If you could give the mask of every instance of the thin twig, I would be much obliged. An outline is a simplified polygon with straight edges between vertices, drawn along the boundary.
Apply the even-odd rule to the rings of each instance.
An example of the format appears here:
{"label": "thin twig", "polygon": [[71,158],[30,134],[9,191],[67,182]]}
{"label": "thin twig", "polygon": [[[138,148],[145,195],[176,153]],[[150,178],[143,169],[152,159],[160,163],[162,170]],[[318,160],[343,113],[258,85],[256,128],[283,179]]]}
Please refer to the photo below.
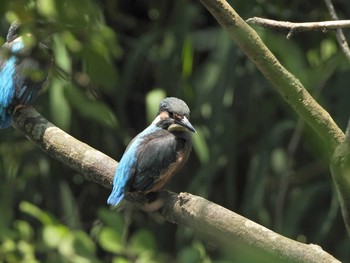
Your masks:
{"label": "thin twig", "polygon": [[287,37],[289,39],[295,33],[307,31],[322,31],[324,32],[328,30],[332,30],[342,28],[350,28],[350,20],[325,21],[319,22],[306,22],[300,23],[285,21],[280,21],[268,19],[258,17],[254,17],[246,20],[247,23],[252,24],[258,25],[269,28],[280,30],[289,30]]}
{"label": "thin twig", "polygon": [[[349,61],[350,61],[350,49],[345,36],[342,29],[338,27],[336,35],[337,39],[337,40],[343,52]],[[335,9],[331,0],[325,0],[327,7],[332,18],[333,19],[339,21],[340,21],[338,16],[336,13]]]}

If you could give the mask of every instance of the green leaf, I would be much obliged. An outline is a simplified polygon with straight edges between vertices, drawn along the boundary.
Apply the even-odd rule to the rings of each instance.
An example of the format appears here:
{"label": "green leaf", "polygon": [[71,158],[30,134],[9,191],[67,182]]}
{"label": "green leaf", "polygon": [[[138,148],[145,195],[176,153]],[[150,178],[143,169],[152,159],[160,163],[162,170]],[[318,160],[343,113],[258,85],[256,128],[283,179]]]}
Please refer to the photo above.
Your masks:
{"label": "green leaf", "polygon": [[154,119],[157,114],[159,106],[159,102],[164,98],[166,97],[166,93],[165,92],[163,89],[155,89],[147,93],[146,98],[146,105],[147,119],[148,123],[151,123]]}
{"label": "green leaf", "polygon": [[101,220],[108,226],[113,228],[116,231],[120,233],[122,233],[124,230],[125,225],[123,219],[122,215],[108,209],[103,208],[98,211],[98,215]]}
{"label": "green leaf", "polygon": [[18,231],[20,235],[21,239],[28,241],[32,239],[34,235],[34,233],[33,229],[29,223],[25,221],[21,220],[17,220],[14,222],[14,226]]}
{"label": "green leaf", "polygon": [[197,133],[192,135],[193,146],[194,150],[202,164],[208,163],[210,159],[210,153],[209,148],[205,139],[204,134],[201,127],[196,126],[196,129]]}
{"label": "green leaf", "polygon": [[71,59],[66,47],[66,46],[63,40],[65,35],[63,33],[62,37],[58,37],[58,35],[55,35],[53,38],[53,48],[55,56],[55,64],[68,73],[72,72],[71,71]]}
{"label": "green leaf", "polygon": [[193,263],[200,262],[200,255],[199,251],[191,247],[187,247],[183,249],[182,249],[179,254],[179,262],[189,263]]}
{"label": "green leaf", "polygon": [[101,85],[107,88],[112,88],[116,86],[117,82],[117,71],[114,66],[109,60],[104,57],[104,54],[101,54],[95,50],[90,48],[85,48],[84,52],[85,66],[86,72],[90,77],[93,82],[99,85]]}
{"label": "green leaf", "polygon": [[193,68],[193,55],[194,57],[193,43],[192,39],[189,37],[187,37],[184,42],[184,44],[182,52],[182,74],[184,78],[187,78],[191,76]]}
{"label": "green leaf", "polygon": [[125,258],[119,257],[117,257],[113,259],[112,262],[113,263],[130,263],[130,260],[129,260]]}
{"label": "green leaf", "polygon": [[68,258],[72,262],[79,262],[83,263],[88,262],[94,262],[96,248],[93,242],[89,236],[85,232],[81,231],[76,231],[69,234],[65,235],[59,245],[58,249],[61,254]]}
{"label": "green leaf", "polygon": [[39,261],[35,259],[35,249],[33,245],[33,244],[30,243],[22,240],[20,240],[17,245],[17,247],[19,251],[23,256],[23,262],[30,263],[39,263]]}
{"label": "green leaf", "polygon": [[59,184],[60,196],[60,198],[62,206],[62,210],[67,217],[66,222],[70,227],[74,229],[81,228],[81,223],[79,217],[79,213],[76,208],[77,206],[74,196],[70,187],[66,181],[64,181]]}
{"label": "green leaf", "polygon": [[277,148],[273,150],[271,154],[271,166],[274,171],[276,174],[280,174],[287,170],[287,165],[288,159],[287,154],[284,149],[280,148]]}
{"label": "green leaf", "polygon": [[40,209],[34,205],[28,202],[24,201],[22,202],[21,202],[19,207],[22,212],[27,214],[30,215],[38,220],[43,224],[45,225],[54,223],[54,220],[52,216],[45,212]]}
{"label": "green leaf", "polygon": [[69,83],[66,80],[56,78],[52,80],[51,85],[49,91],[50,104],[51,112],[52,119],[51,120],[54,124],[65,130],[69,130],[69,128],[71,120],[71,108],[65,96],[64,95],[64,91],[67,87]]}
{"label": "green leaf", "polygon": [[151,252],[155,251],[156,249],[156,243],[153,234],[149,231],[145,229],[141,230],[140,230],[133,235],[130,242],[131,247],[137,252],[141,253],[146,251]]}
{"label": "green leaf", "polygon": [[64,238],[65,236],[69,234],[69,230],[66,226],[60,225],[45,225],[42,232],[42,237],[44,242],[48,247],[53,248],[57,248],[60,244]]}
{"label": "green leaf", "polygon": [[329,59],[334,56],[337,52],[337,45],[334,41],[333,39],[326,39],[322,41],[320,47],[320,52],[322,60],[325,61]]}
{"label": "green leaf", "polygon": [[114,228],[110,227],[103,227],[98,237],[98,241],[101,247],[105,250],[109,252],[115,253],[119,253],[125,250],[122,240],[122,233],[117,232]]}
{"label": "green leaf", "polygon": [[53,18],[57,16],[57,14],[55,6],[55,1],[53,0],[38,0],[37,3],[37,8],[40,14],[47,17],[52,19]]}
{"label": "green leaf", "polygon": [[114,115],[108,107],[103,103],[96,100],[87,99],[89,98],[85,94],[76,88],[73,87],[65,89],[65,94],[73,107],[78,110],[81,115],[88,119],[93,120],[101,124],[112,127],[117,127],[117,120]]}

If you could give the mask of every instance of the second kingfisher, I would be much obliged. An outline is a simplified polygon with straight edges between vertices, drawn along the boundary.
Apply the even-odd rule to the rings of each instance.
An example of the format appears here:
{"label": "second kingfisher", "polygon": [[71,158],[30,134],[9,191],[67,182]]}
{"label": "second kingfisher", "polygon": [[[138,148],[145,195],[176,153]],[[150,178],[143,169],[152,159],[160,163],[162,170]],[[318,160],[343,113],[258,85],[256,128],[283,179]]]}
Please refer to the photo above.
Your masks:
{"label": "second kingfisher", "polygon": [[25,45],[21,35],[20,35],[22,27],[21,23],[15,22],[10,25],[6,40],[2,48],[0,56],[0,129],[7,128],[11,125],[13,115],[17,107],[27,105],[33,104],[37,97],[40,91],[47,81],[48,77],[48,71],[52,61],[51,52],[47,46],[40,42],[34,47],[28,49]]}
{"label": "second kingfisher", "polygon": [[196,132],[189,120],[190,110],[184,101],[174,97],[170,97],[162,100],[160,103],[158,114],[152,124],[134,138],[128,146],[118,165],[114,176],[113,189],[107,201],[109,205],[117,205],[125,196],[128,192],[138,192],[145,194],[157,191],[162,188],[165,184],[184,164],[187,160],[192,147],[191,138],[189,132]]}

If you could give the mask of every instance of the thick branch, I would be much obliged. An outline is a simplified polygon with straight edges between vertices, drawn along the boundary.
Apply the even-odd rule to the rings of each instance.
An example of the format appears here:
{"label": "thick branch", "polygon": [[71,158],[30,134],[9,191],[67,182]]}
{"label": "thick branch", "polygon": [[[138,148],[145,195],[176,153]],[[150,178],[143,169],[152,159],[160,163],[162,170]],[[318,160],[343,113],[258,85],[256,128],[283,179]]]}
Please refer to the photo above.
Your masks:
{"label": "thick branch", "polygon": [[341,209],[343,218],[344,219],[348,234],[350,237],[350,119],[349,121],[346,133],[345,140],[336,148],[334,153],[331,159],[331,171],[333,179],[335,183],[340,202]]}
{"label": "thick branch", "polygon": [[[163,191],[160,196],[163,200],[164,205],[159,212],[167,221],[192,228],[197,231],[211,238],[214,243],[222,242],[229,247],[233,247],[239,244],[246,247],[252,247],[258,249],[275,258],[279,258],[286,262],[340,262],[333,257],[325,252],[317,245],[300,243],[284,237],[237,214],[202,198],[185,193],[176,194]],[[89,179],[107,188],[111,188],[114,172],[118,163],[109,157],[74,138],[50,123],[32,108],[22,108],[15,113],[13,126],[17,129],[23,132],[28,138],[39,146],[43,150],[64,164],[69,166]]]}
{"label": "thick branch", "polygon": [[[203,233],[207,236],[211,237],[225,247],[230,248],[239,246],[240,243],[251,246],[255,249],[266,252],[272,257],[271,262],[276,262],[277,258],[285,262],[313,262],[317,263],[322,262],[340,262],[322,250],[320,246],[312,244],[304,244],[284,237],[262,226],[227,209],[209,201],[203,198],[186,193],[181,193],[177,195],[173,193],[167,200],[164,207],[161,211],[162,215],[169,221],[180,225],[184,225],[192,228],[199,233]],[[250,254],[258,251],[250,250]]]}
{"label": "thick branch", "polygon": [[344,135],[328,113],[320,106],[308,92],[298,79],[285,69],[262,41],[258,35],[235,11],[225,0],[200,0],[204,5],[212,14],[217,20],[228,32],[233,39],[259,69],[262,73],[273,85],[280,94],[293,108],[314,130],[323,140],[328,147],[331,153],[338,144],[344,139]]}
{"label": "thick branch", "polygon": [[117,162],[111,158],[104,154],[81,142],[55,126],[40,115],[35,109],[29,107],[27,108],[23,108],[17,111],[14,117],[14,121],[12,125],[18,130],[22,131],[26,136],[29,139],[38,145],[42,150],[71,168],[87,177],[88,179],[100,184],[105,187],[111,188],[115,169],[117,166]]}
{"label": "thick branch", "polygon": [[300,23],[285,21],[279,21],[268,19],[258,17],[254,17],[246,20],[247,23],[251,24],[260,25],[260,26],[280,30],[289,30],[287,38],[291,37],[293,33],[308,31],[321,31],[332,30],[342,28],[350,28],[350,20],[323,21],[319,22],[304,22]]}

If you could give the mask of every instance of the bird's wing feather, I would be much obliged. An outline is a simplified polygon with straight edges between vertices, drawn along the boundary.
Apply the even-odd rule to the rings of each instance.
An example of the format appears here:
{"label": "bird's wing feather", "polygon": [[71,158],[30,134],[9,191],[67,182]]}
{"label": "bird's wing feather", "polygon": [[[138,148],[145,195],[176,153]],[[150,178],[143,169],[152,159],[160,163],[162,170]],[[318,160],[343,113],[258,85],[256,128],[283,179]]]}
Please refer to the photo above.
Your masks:
{"label": "bird's wing feather", "polygon": [[14,108],[11,106],[14,96],[15,92],[13,86],[13,77],[15,70],[15,63],[16,57],[12,56],[7,57],[7,54],[5,54],[5,50],[10,48],[9,43],[4,43],[3,48],[4,54],[1,54],[0,61],[0,128],[6,128],[10,126],[12,120],[12,116]]}
{"label": "bird's wing feather", "polygon": [[32,104],[35,100],[46,79],[47,75],[45,72],[45,76],[40,76],[40,80],[36,81],[31,78],[31,74],[35,74],[41,70],[38,65],[38,63],[34,60],[29,58],[25,58],[19,63],[16,66],[18,73],[14,77],[15,84],[16,90],[16,99],[19,104]]}
{"label": "bird's wing feather", "polygon": [[177,140],[175,136],[167,131],[160,128],[160,130],[147,137],[138,150],[137,159],[134,177],[132,181],[131,180],[130,190],[135,191],[145,191],[150,190],[153,185],[162,178],[162,172],[172,164],[176,162],[178,155],[178,150],[181,142]]}
{"label": "bird's wing feather", "polygon": [[155,125],[151,125],[139,134],[130,142],[119,163],[115,172],[113,184],[113,189],[107,201],[108,204],[112,205],[116,205],[124,198],[127,184],[129,184],[130,179],[134,178],[135,172],[135,167],[137,160],[137,150],[144,137],[149,134],[159,129]]}
{"label": "bird's wing feather", "polygon": [[113,189],[107,201],[108,204],[112,205],[116,205],[124,198],[125,192],[125,187],[129,179],[134,173],[134,167],[136,160],[135,152],[135,148],[137,143],[137,141],[133,140],[133,142],[129,144],[128,148],[127,149],[123,155],[118,165],[114,175],[113,185]]}
{"label": "bird's wing feather", "polygon": [[[44,85],[48,77],[48,73],[47,66],[43,64],[48,64],[49,60],[48,58],[42,62],[36,59],[29,57],[25,57],[17,60],[16,67],[16,73],[14,77],[15,86],[16,90],[16,99],[19,104],[32,104],[35,100],[40,90]],[[44,48],[40,53],[45,53],[46,51]]]}

